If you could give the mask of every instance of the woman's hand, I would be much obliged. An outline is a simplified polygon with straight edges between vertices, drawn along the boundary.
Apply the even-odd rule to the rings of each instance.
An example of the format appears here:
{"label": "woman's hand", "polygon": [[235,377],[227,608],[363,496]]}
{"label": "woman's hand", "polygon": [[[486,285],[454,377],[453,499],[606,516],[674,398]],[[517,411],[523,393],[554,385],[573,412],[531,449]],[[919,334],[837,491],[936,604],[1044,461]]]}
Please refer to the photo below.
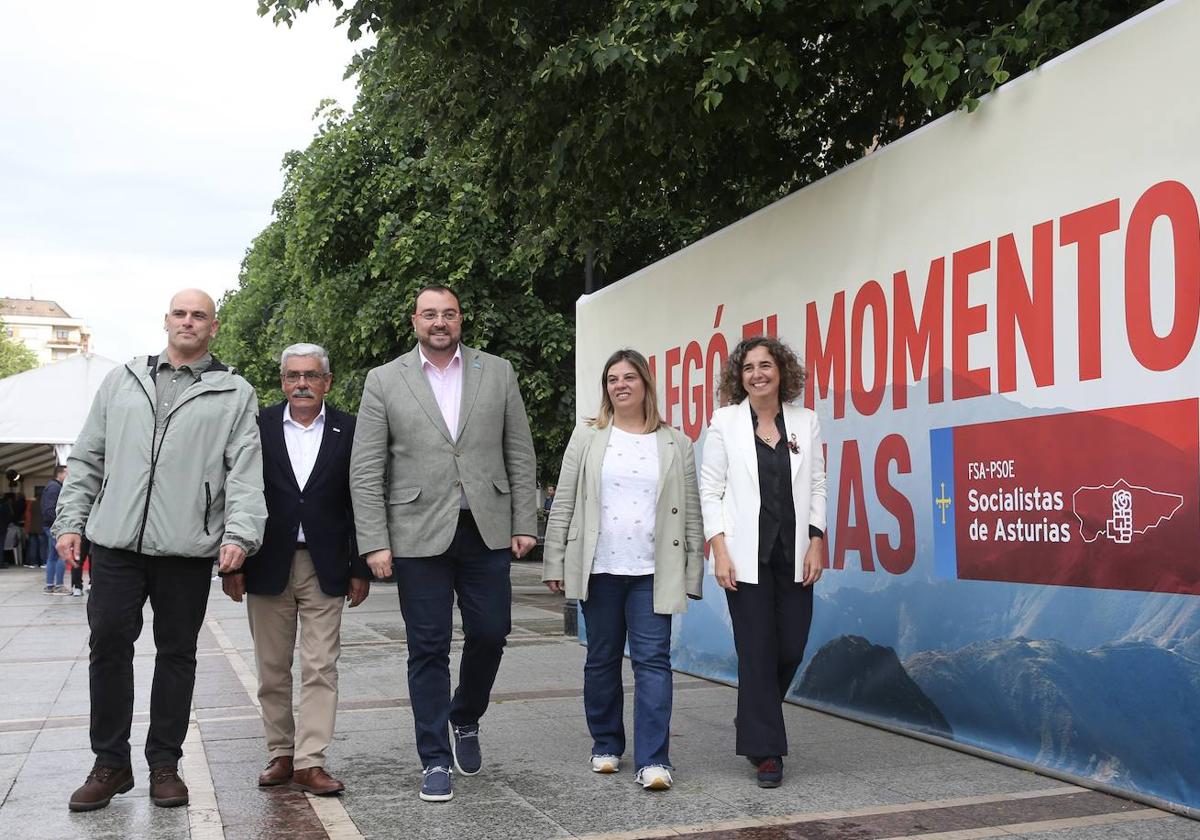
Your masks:
{"label": "woman's hand", "polygon": [[736,570],[725,544],[723,534],[718,534],[711,540],[710,545],[714,560],[714,571],[717,582],[724,589],[731,591],[737,591]]}
{"label": "woman's hand", "polygon": [[808,548],[805,554],[804,561],[802,584],[806,586],[815,584],[823,574],[824,539],[819,537],[810,539]]}
{"label": "woman's hand", "polygon": [[548,580],[544,582],[551,593],[558,594],[562,594],[565,590],[564,585],[562,580]]}

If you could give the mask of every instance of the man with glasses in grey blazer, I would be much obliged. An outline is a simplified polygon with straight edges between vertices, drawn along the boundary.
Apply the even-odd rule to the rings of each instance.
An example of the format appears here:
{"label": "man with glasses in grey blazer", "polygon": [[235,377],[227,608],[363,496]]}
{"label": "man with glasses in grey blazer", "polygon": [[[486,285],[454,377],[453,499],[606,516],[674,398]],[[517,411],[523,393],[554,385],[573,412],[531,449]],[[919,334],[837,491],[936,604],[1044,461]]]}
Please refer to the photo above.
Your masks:
{"label": "man with glasses in grey blazer", "polygon": [[[451,766],[462,775],[476,775],[482,767],[478,722],[486,710],[511,623],[510,560],[526,555],[536,544],[536,468],[530,428],[514,370],[508,361],[461,344],[462,311],[456,292],[443,285],[429,285],[416,294],[412,322],[419,343],[410,352],[368,373],[360,406],[350,467],[350,482],[359,550],[377,578],[395,574],[407,634],[409,691],[423,776],[420,799],[438,802],[452,799]],[[453,604],[456,596],[463,623],[464,642],[457,687],[451,698],[449,667]]]}

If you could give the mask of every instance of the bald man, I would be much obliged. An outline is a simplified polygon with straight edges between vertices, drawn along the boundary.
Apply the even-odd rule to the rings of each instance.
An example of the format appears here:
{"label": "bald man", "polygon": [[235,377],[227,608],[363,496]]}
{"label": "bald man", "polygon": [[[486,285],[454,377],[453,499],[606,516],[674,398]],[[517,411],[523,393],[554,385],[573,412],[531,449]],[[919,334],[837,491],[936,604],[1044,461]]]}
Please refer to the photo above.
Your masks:
{"label": "bald man", "polygon": [[61,492],[52,532],[60,556],[69,566],[79,562],[81,536],[90,538],[92,586],[88,606],[90,633],[90,740],[96,761],[84,785],[70,796],[70,811],[96,811],[133,787],[130,740],[134,693],[133,666],[134,645],[141,632],[143,605],[151,601],[156,654],[145,755],[149,767],[149,797],[161,808],[188,804],[188,788],[177,772],[188,725],[195,676],[197,637],[204,618],[214,560],[222,572],[237,570],[262,542],[266,518],[256,396],[252,386],[208,353],[218,327],[213,299],[201,290],[188,289],[174,295],[164,318],[168,346],[156,355],[140,356],[106,375],[68,460],[68,479]]}

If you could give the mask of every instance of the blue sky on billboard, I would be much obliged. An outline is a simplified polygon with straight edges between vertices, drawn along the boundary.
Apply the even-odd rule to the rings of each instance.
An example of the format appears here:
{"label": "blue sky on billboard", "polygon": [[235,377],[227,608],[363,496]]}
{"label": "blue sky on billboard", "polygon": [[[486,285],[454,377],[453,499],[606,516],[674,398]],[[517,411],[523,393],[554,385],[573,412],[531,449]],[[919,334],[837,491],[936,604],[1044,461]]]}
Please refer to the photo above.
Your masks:
{"label": "blue sky on billboard", "polygon": [[253,237],[270,221],[271,205],[282,187],[281,159],[287,151],[306,147],[317,126],[312,115],[323,98],[351,107],[355,85],[341,76],[358,47],[333,25],[334,11],[318,5],[289,30],[257,16],[255,0],[214,0],[201,4],[164,3],[159,0],[126,0],[117,4],[62,0],[51,15],[33,3],[0,3],[0,100],[5,103],[0,158],[0,296],[51,298],[92,326],[95,352],[120,360],[164,346],[161,322],[171,292],[188,285],[206,289],[216,297],[236,286],[239,263]]}

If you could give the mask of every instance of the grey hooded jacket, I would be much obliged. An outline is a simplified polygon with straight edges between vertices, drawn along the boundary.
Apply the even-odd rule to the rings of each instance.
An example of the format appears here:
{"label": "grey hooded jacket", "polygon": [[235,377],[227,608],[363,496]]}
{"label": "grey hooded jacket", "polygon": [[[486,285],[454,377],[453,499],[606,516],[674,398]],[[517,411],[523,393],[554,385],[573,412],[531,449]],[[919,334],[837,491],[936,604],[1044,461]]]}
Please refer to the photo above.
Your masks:
{"label": "grey hooded jacket", "polygon": [[177,398],[162,428],[156,430],[154,368],[158,358],[141,356],[110,372],[103,381],[68,461],[68,479],[61,493],[52,534],[85,533],[97,545],[157,556],[216,557],[222,544],[237,544],[252,555],[261,545],[267,513],[263,492],[262,456],[257,423],[257,397],[251,385],[216,360]]}

